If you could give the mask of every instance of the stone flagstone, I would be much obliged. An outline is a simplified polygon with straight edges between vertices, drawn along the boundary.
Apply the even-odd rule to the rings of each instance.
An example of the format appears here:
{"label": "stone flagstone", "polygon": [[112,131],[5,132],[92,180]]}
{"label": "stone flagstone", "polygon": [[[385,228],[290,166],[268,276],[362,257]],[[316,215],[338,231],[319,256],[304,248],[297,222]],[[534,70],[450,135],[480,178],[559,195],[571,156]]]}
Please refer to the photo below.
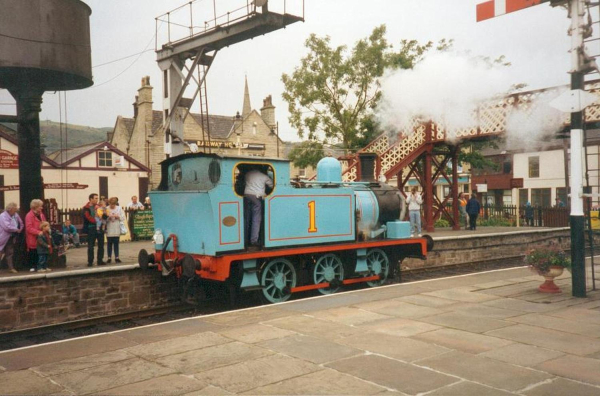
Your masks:
{"label": "stone flagstone", "polygon": [[40,395],[56,393],[66,394],[67,393],[62,386],[55,383],[49,379],[41,376],[30,370],[19,370],[21,371],[7,372],[0,373],[0,394],[5,395]]}
{"label": "stone flagstone", "polygon": [[513,344],[513,341],[505,340],[500,338],[466,332],[465,331],[450,329],[441,329],[430,332],[419,334],[410,338],[421,340],[438,345],[470,353],[480,353],[502,347],[508,345]]}
{"label": "stone flagstone", "polygon": [[512,344],[507,346],[488,351],[480,354],[480,356],[494,359],[521,366],[531,367],[548,360],[551,360],[564,355],[564,353],[547,349],[521,344]]}
{"label": "stone flagstone", "polygon": [[359,326],[367,330],[396,336],[409,337],[414,335],[439,329],[442,327],[409,319],[386,319],[388,320],[383,320]]}
{"label": "stone flagstone", "polygon": [[393,389],[409,394],[416,394],[431,391],[458,381],[461,379],[436,372],[409,364],[379,356],[373,355],[365,355],[326,364],[327,366],[378,385]]}
{"label": "stone flagstone", "polygon": [[304,315],[272,320],[264,323],[266,325],[274,326],[278,328],[285,329],[301,334],[313,336],[318,338],[333,339],[349,336],[363,332],[364,330],[354,327],[324,320],[318,319]]}
{"label": "stone flagstone", "polygon": [[376,394],[379,395],[386,389],[376,385],[339,372],[335,370],[325,369],[320,371],[282,381],[278,383],[256,388],[244,393],[250,395],[372,395]]}
{"label": "stone flagstone", "polygon": [[162,341],[148,344],[144,344],[134,347],[125,350],[134,355],[146,358],[147,359],[154,360],[160,357],[186,352],[191,350],[200,349],[231,342],[232,340],[212,332],[205,332],[185,337],[170,338]]}
{"label": "stone flagstone", "polygon": [[69,359],[51,363],[36,367],[31,369],[46,376],[46,377],[63,373],[80,370],[92,367],[104,365],[109,363],[113,363],[134,358],[135,356],[126,352],[126,350],[115,351]]}
{"label": "stone flagstone", "polygon": [[454,351],[450,353],[435,357],[419,361],[419,365],[450,374],[475,382],[510,391],[516,391],[551,378],[553,376],[526,368],[516,366],[490,359],[461,352]]}
{"label": "stone flagstone", "polygon": [[221,335],[239,341],[247,343],[256,343],[272,339],[284,337],[296,334],[295,332],[278,328],[274,326],[270,326],[262,324],[256,324],[228,329],[220,332]]}
{"label": "stone flagstone", "polygon": [[[539,364],[536,368],[559,376],[584,382],[590,384],[600,386],[600,360],[575,356],[569,355],[565,355],[565,356]],[[600,395],[600,387],[598,393]]]}
{"label": "stone flagstone", "polygon": [[287,355],[306,360],[319,364],[345,358],[352,356],[363,354],[362,350],[339,344],[329,341],[307,336],[299,335],[276,339],[259,343],[261,347]]}
{"label": "stone flagstone", "polygon": [[469,395],[478,396],[504,396],[515,395],[514,393],[498,389],[497,389],[467,381],[463,381],[458,383],[446,386],[427,394],[427,396],[465,396]]}
{"label": "stone flagstone", "polygon": [[275,355],[239,363],[203,372],[194,376],[201,381],[222,388],[233,393],[238,393],[284,380],[324,369],[323,368],[311,363],[302,360],[280,355]]}
{"label": "stone flagstone", "polygon": [[597,396],[600,392],[600,388],[561,378],[557,378],[552,381],[544,382],[534,388],[521,392],[528,396],[562,396],[566,395],[581,396]]}
{"label": "stone flagstone", "polygon": [[429,323],[437,325],[466,331],[476,333],[483,333],[492,330],[509,326],[513,326],[514,324],[506,321],[498,320],[484,317],[480,317],[469,315],[463,312],[448,312],[443,314],[431,316],[426,318],[422,318],[419,320]]}
{"label": "stone flagstone", "polygon": [[575,321],[554,316],[551,314],[528,314],[508,319],[513,322],[546,328],[549,329],[558,330],[563,332],[577,334],[590,337],[600,338],[600,325],[586,322]]}
{"label": "stone flagstone", "polygon": [[160,396],[175,395],[179,395],[193,391],[205,389],[206,384],[199,380],[178,374],[172,374],[161,377],[156,377],[151,379],[106,390],[101,392],[102,395],[116,395],[131,396],[129,395],[143,396],[162,395]]}
{"label": "stone flagstone", "polygon": [[321,319],[340,323],[348,325],[357,325],[378,320],[391,318],[388,316],[360,309],[347,307],[341,307],[312,313],[312,316]]}

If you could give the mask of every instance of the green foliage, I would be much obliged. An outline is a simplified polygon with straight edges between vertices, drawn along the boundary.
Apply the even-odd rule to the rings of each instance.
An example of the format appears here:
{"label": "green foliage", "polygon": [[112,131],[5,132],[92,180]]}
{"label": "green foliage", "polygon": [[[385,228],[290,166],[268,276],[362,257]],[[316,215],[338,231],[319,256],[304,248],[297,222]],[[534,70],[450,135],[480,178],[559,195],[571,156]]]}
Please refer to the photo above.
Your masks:
{"label": "green foliage", "polygon": [[450,222],[444,219],[440,218],[441,219],[436,220],[434,224],[434,227],[437,228],[445,228],[450,227]]}
{"label": "green foliage", "polygon": [[486,219],[478,220],[478,224],[479,226],[490,227],[510,227],[515,226],[514,220],[502,218],[491,217],[491,218]]}
{"label": "green foliage", "polygon": [[498,171],[500,169],[500,165],[482,155],[481,150],[488,148],[499,148],[499,144],[501,143],[500,139],[490,139],[482,141],[475,141],[471,142],[467,145],[462,146],[462,149],[459,154],[459,163],[467,163],[474,169]]}
{"label": "green foliage", "polygon": [[[62,124],[62,148],[70,148],[92,143],[106,140],[106,131],[112,131],[113,128],[95,128],[87,126],[74,125],[70,124],[66,125]],[[46,147],[46,152],[49,153],[61,149],[61,126],[59,123],[50,121],[40,121],[41,141]]]}
{"label": "green foliage", "polygon": [[320,159],[324,158],[324,146],[320,142],[309,140],[296,145],[288,155],[288,159],[294,163],[294,165],[300,168],[306,168],[310,166],[315,168]]}
{"label": "green foliage", "polygon": [[[345,45],[332,48],[330,36],[322,38],[313,34],[304,42],[309,53],[301,59],[300,64],[291,75],[282,74],[285,90],[281,97],[288,103],[290,125],[297,129],[299,137],[313,141],[318,141],[329,144],[338,144],[344,151],[362,148],[378,135],[371,113],[381,97],[380,84],[379,80],[386,68],[412,68],[434,44],[430,42],[423,45],[414,40],[402,40],[398,51],[394,51],[393,46],[386,40],[386,25],[375,27],[369,37],[359,40],[349,52]],[[437,48],[442,50],[451,46],[451,41],[441,40]]]}
{"label": "green foliage", "polygon": [[524,260],[533,272],[543,275],[549,272],[551,266],[556,266],[561,267],[571,271],[571,260],[563,250],[557,244],[551,244],[549,245],[542,245],[531,248],[526,253]]}

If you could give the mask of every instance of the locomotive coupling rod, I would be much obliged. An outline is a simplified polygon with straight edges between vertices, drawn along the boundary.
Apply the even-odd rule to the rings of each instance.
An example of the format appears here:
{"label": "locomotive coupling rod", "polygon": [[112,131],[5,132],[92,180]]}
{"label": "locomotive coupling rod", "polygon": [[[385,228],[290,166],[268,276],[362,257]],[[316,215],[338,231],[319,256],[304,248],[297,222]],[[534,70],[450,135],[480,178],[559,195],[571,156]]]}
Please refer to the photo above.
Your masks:
{"label": "locomotive coupling rod", "polygon": [[[295,287],[290,290],[292,294],[293,293],[301,292],[318,289],[331,287],[331,282],[324,282],[322,283]],[[359,283],[366,282],[375,281],[380,279],[380,275],[374,275],[366,277],[347,279],[341,281],[340,283],[344,285]]]}

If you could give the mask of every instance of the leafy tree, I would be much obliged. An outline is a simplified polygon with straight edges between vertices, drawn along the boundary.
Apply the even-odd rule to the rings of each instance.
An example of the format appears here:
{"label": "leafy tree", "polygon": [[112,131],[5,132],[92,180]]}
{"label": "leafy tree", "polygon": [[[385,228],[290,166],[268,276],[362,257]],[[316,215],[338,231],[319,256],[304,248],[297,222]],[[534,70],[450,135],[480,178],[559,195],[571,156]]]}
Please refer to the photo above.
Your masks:
{"label": "leafy tree", "polygon": [[294,165],[300,168],[306,168],[310,166],[315,167],[320,159],[324,157],[324,147],[322,143],[314,140],[307,140],[295,146],[288,155],[288,159],[292,161]]}
{"label": "leafy tree", "polygon": [[[290,124],[297,129],[299,137],[308,138],[307,147],[313,142],[338,145],[346,151],[362,148],[377,135],[371,115],[381,96],[379,79],[387,68],[412,68],[433,45],[430,41],[423,46],[414,40],[404,40],[400,42],[400,49],[396,52],[386,38],[386,25],[375,27],[369,37],[359,40],[349,52],[345,45],[332,48],[329,35],[323,38],[311,34],[305,43],[308,53],[291,75],[283,74],[282,79],[285,89],[282,97],[288,104]],[[302,152],[314,161],[318,156],[311,153],[304,147]],[[293,161],[297,166],[301,163],[312,165],[300,156]],[[444,40],[438,44],[438,49],[446,49],[451,43]]]}

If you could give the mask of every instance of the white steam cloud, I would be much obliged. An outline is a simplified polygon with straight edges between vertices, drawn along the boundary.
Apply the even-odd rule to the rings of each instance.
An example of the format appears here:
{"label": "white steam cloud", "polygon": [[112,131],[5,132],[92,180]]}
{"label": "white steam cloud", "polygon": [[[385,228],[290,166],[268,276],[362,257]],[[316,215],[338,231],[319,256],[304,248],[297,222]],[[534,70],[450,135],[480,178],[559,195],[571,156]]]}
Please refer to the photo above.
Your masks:
{"label": "white steam cloud", "polygon": [[[407,134],[412,133],[415,118],[423,122],[432,121],[438,123],[446,129],[449,140],[455,140],[453,134],[461,129],[477,127],[478,123],[476,109],[484,102],[505,97],[518,80],[518,76],[511,75],[510,67],[494,64],[484,60],[449,52],[430,53],[412,69],[388,71],[382,80],[382,100],[376,111],[376,118],[381,128],[389,133],[393,140],[401,132]],[[514,144],[525,136],[528,141],[534,141],[541,137],[559,129],[561,123],[560,114],[548,108],[547,104],[554,96],[539,103],[532,103],[531,110],[526,112],[508,110],[506,131],[510,141]]]}

